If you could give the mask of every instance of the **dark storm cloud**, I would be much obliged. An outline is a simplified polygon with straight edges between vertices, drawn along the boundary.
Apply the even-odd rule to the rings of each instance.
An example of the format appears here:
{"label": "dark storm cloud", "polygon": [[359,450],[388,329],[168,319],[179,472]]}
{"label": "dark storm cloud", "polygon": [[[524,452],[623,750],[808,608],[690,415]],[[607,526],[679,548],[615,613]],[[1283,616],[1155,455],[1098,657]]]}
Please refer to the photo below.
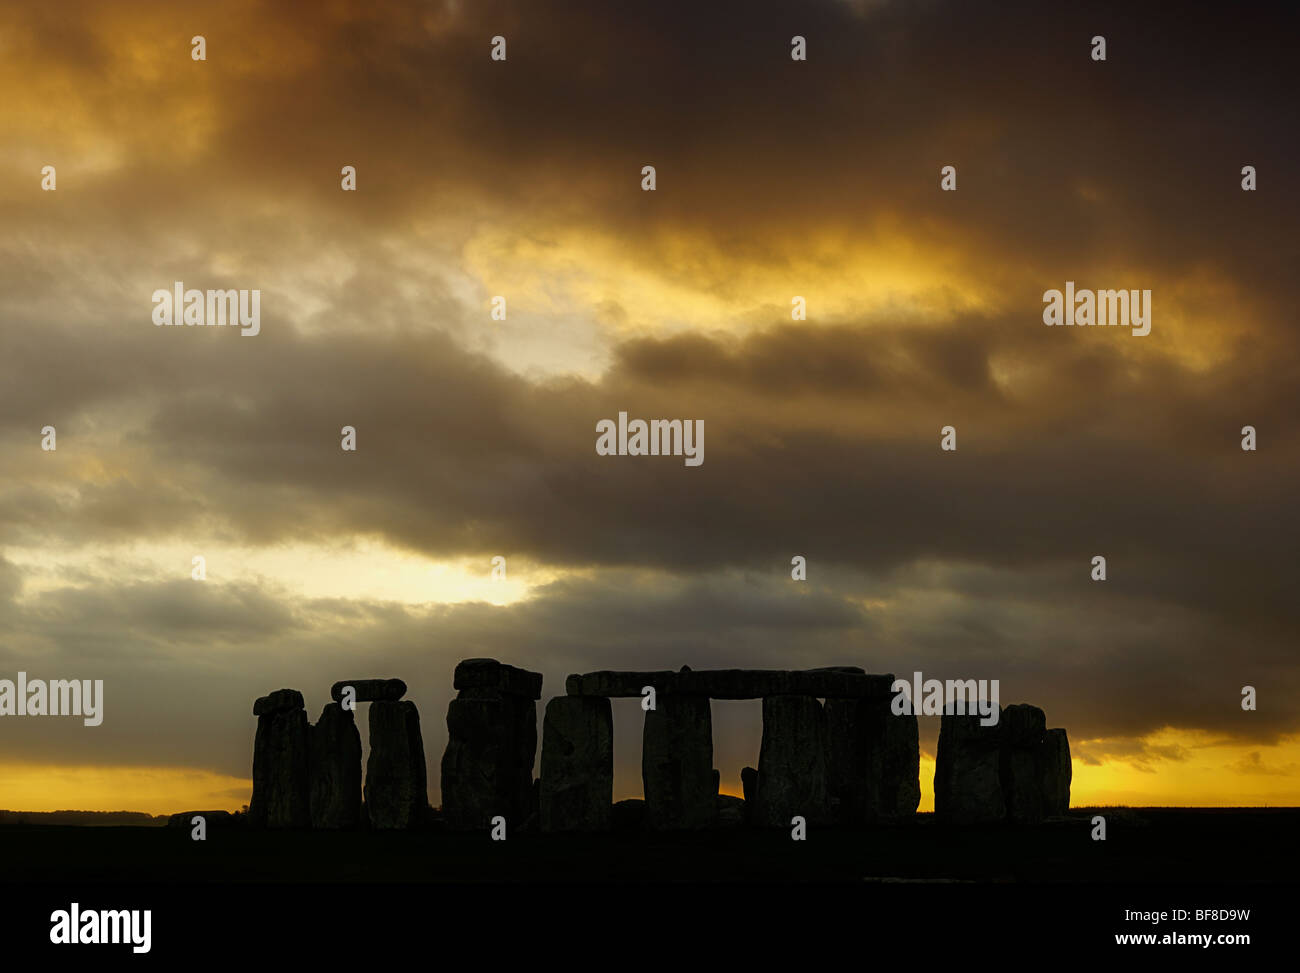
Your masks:
{"label": "dark storm cloud", "polygon": [[[315,218],[403,225],[424,214],[470,211],[487,203],[506,221],[565,220],[610,226],[633,241],[645,240],[647,223],[697,233],[743,250],[783,252],[805,230],[865,226],[881,213],[896,214],[919,238],[985,250],[995,259],[1030,256],[1057,276],[1081,272],[1083,260],[1137,264],[1185,274],[1211,265],[1277,300],[1289,278],[1296,199],[1283,174],[1297,146],[1289,108],[1297,72],[1285,34],[1247,8],[1181,11],[1178,20],[1113,5],[891,3],[860,11],[834,0],[797,6],[771,2],[613,4],[593,3],[273,4],[223,15],[199,5],[131,38],[143,60],[169,68],[153,83],[107,69],[125,38],[95,31],[96,17],[36,7],[11,15],[40,49],[48,69],[65,73],[92,117],[113,120],[111,134],[133,157],[78,204],[112,217],[128,232],[168,216],[219,212],[233,200],[313,207]],[[342,160],[359,166],[365,203],[340,201],[336,176]],[[155,125],[195,121],[206,133],[197,154]],[[189,34],[203,27],[211,58],[197,68],[186,60]],[[637,191],[640,166],[657,164],[662,188],[652,199]],[[1237,172],[1247,162],[1261,170],[1260,192],[1242,196]],[[958,165],[960,192],[937,193],[938,169]],[[1090,36],[1108,34],[1110,59],[1101,65],[1088,58]],[[809,61],[791,62],[788,40],[797,33],[809,38]],[[500,32],[509,40],[508,62],[488,59],[489,39]],[[42,204],[27,195],[11,204],[29,216]],[[141,19],[164,8],[143,5]]]}
{"label": "dark storm cloud", "polygon": [[[38,484],[56,458],[129,450],[130,468],[83,483],[74,501],[19,489],[2,508],[4,534],[16,542],[43,530],[65,538],[180,537],[213,525],[257,544],[368,532],[437,558],[510,552],[556,565],[641,564],[682,571],[787,563],[792,553],[879,570],[929,556],[1030,569],[1107,554],[1113,560],[1111,596],[1171,600],[1277,630],[1290,618],[1287,578],[1297,515],[1287,501],[1297,484],[1287,359],[1275,359],[1271,375],[1224,365],[1208,389],[1160,362],[1136,367],[1099,341],[1040,328],[1022,337],[1002,322],[967,318],[926,333],[878,327],[762,331],[741,342],[695,336],[625,345],[601,382],[524,380],[438,334],[307,338],[281,332],[245,342],[232,334],[147,332],[110,339],[48,329],[40,351],[17,348],[9,360],[17,385],[38,384],[49,362],[125,362],[118,386],[88,384],[63,403],[60,454],[14,449],[11,469]],[[696,469],[668,457],[612,458],[595,455],[595,422],[621,410],[635,417],[704,418],[706,462]],[[989,371],[1003,352],[1032,355],[1041,374],[1001,389]],[[18,392],[9,439],[27,438],[37,415]],[[81,432],[95,413],[144,416],[143,424]],[[1252,455],[1239,450],[1239,426],[1248,420],[1260,429],[1268,448]],[[347,423],[359,430],[356,454],[339,450],[339,429]],[[940,426],[957,426],[958,452],[938,450]]]}
{"label": "dark storm cloud", "polygon": [[[376,535],[434,558],[504,554],[598,573],[546,586],[521,606],[456,605],[427,615],[397,605],[299,600],[279,589],[120,579],[20,599],[22,571],[0,559],[0,662],[110,680],[103,731],[21,724],[0,741],[8,756],[173,762],[247,773],[252,698],[283,684],[307,689],[313,717],[334,677],[400,674],[421,704],[433,762],[455,661],[483,654],[542,669],[553,693],[567,672],[603,667],[838,664],[1001,678],[1006,701],[1033,700],[1076,737],[1125,737],[1092,759],[1178,759],[1130,739],[1171,724],[1269,743],[1299,726],[1294,659],[1298,366],[1294,319],[1294,65],[1289,36],[1246,8],[1157,18],[1114,6],[824,3],[356,5],[276,4],[259,8],[122,6],[124,23],[166,26],[106,32],[92,10],[34,5],[4,15],[62,91],[36,155],[62,148],[53,124],[72,107],[123,164],[61,165],[59,193],[39,195],[26,168],[0,189],[0,543],[30,548],[220,536],[263,545]],[[610,367],[596,379],[522,377],[478,352],[465,300],[434,265],[459,261],[461,238],[422,235],[428,220],[520,228],[574,226],[611,235],[667,282],[694,272],[662,258],[665,236],[718,246],[737,265],[781,266],[815,235],[847,230],[850,243],[888,219],[901,237],[957,251],[960,270],[1017,284],[998,309],[917,320],[881,312],[830,323],[757,320],[746,338],[703,333],[611,339]],[[1226,281],[1229,300],[1212,290],[1178,299],[1212,326],[1151,352],[1126,334],[1042,328],[1041,290],[1102,270],[1096,286],[1151,286],[1137,271],[1171,282]],[[268,323],[259,338],[148,325],[148,291],[178,278],[202,287],[264,286]],[[703,418],[705,463],[595,456],[595,423],[622,410],[637,418]],[[290,265],[319,255],[348,268],[291,279]],[[162,69],[153,81],[125,69],[121,44]],[[1267,707],[1242,714],[1239,686],[1267,686]],[[195,69],[187,55],[190,34],[207,34],[211,60]],[[227,250],[259,272],[251,283],[220,269]],[[339,193],[338,167],[358,165],[361,193]],[[787,580],[791,555],[810,558],[806,590]],[[959,167],[958,193],[937,191],[939,165]],[[1177,356],[1213,339],[1222,345],[1195,367]],[[657,194],[638,191],[640,166],[659,166]],[[1110,61],[1087,58],[1092,34],[1108,34]],[[1260,192],[1241,193],[1239,168],[1259,166]],[[1087,580],[1093,554],[1110,558],[1107,584]],[[810,61],[789,61],[792,34],[809,37]],[[509,61],[488,60],[489,37],[508,36]],[[59,451],[41,453],[37,432],[58,425]],[[957,426],[959,451],[939,452],[939,428]],[[1239,450],[1240,427],[1260,429],[1260,451]],[[343,424],[358,428],[359,452],[338,449]],[[612,322],[621,295],[596,305]]]}
{"label": "dark storm cloud", "polygon": [[[853,664],[910,678],[913,668],[940,678],[999,678],[1003,704],[1031,699],[1078,741],[1109,736],[1108,742],[1080,747],[1080,759],[1095,762],[1098,754],[1149,768],[1158,761],[1185,759],[1184,748],[1143,744],[1134,738],[1172,722],[1211,728],[1223,739],[1274,742],[1294,724],[1295,671],[1278,672],[1269,684],[1278,696],[1254,719],[1233,709],[1241,663],[1210,644],[1230,632],[1207,630],[1185,611],[1161,619],[1160,631],[1186,641],[1150,640],[1143,632],[1142,607],[1006,596],[991,605],[981,600],[981,571],[883,577],[824,570],[817,587],[794,586],[779,573],[725,573],[699,583],[616,568],[589,579],[571,579],[544,586],[535,599],[504,608],[471,602],[428,611],[376,602],[276,597],[238,585],[104,583],[96,592],[60,591],[6,609],[6,627],[19,651],[8,663],[35,678],[103,678],[106,719],[101,727],[85,728],[76,720],[10,720],[0,744],[0,759],[105,761],[198,767],[240,776],[249,772],[253,698],[286,684],[303,690],[314,719],[334,679],[360,675],[402,675],[420,708],[435,802],[452,670],[461,657],[489,656],[528,665],[545,673],[543,700],[562,691],[565,674],[596,668],[676,669],[681,665],[777,667]],[[756,705],[716,704],[715,761],[728,781],[756,759],[760,719]],[[641,713],[633,700],[617,713],[619,792],[637,792]],[[938,719],[922,719],[922,744],[932,755]],[[884,612],[845,600],[867,595],[894,603]],[[60,645],[56,651],[22,652],[49,639]]]}

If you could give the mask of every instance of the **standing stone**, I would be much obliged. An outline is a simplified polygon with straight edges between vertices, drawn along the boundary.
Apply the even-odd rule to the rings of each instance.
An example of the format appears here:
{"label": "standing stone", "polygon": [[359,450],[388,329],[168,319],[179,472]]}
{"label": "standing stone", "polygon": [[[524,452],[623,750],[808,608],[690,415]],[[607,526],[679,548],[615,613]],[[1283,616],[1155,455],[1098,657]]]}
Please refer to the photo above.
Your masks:
{"label": "standing stone", "polygon": [[276,829],[308,827],[310,820],[309,774],[309,744],[310,730],[302,694],[293,689],[282,689],[256,701],[254,707],[258,722],[255,738],[253,766],[253,790],[248,813],[251,826]]}
{"label": "standing stone", "polygon": [[710,701],[707,697],[660,695],[655,709],[646,711],[643,732],[642,769],[645,803],[645,826],[653,830],[692,830],[710,827],[716,822],[718,785],[714,779],[712,733]]}
{"label": "standing stone", "polygon": [[1040,787],[1042,791],[1046,814],[1050,816],[1060,816],[1068,813],[1070,790],[1072,778],[1072,766],[1066,729],[1054,728],[1046,730],[1039,754]]}
{"label": "standing stone", "polygon": [[831,699],[825,702],[829,739],[828,781],[832,798],[838,800],[838,817],[841,823],[853,825],[912,816],[920,801],[918,724],[915,714],[895,715],[891,708],[891,699]]}
{"label": "standing stone", "polygon": [[412,700],[378,701],[369,704],[369,736],[370,750],[364,787],[365,804],[370,826],[376,829],[405,829],[414,827],[422,820],[427,806],[427,774],[418,711]]}
{"label": "standing stone", "polygon": [[447,710],[448,743],[441,762],[442,810],[444,819],[453,829],[476,830],[488,828],[493,817],[500,815],[519,827],[533,814],[533,772],[537,749],[537,721],[536,700],[540,695],[543,675],[488,659],[469,659],[457,664],[453,684],[460,691]]}
{"label": "standing stone", "polygon": [[613,744],[612,709],[608,698],[583,696],[556,696],[547,703],[544,718],[541,764],[540,806],[542,831],[607,831],[611,824],[613,784]]}
{"label": "standing stone", "polygon": [[356,702],[386,701],[400,700],[407,690],[406,684],[401,679],[392,678],[384,679],[340,680],[331,687],[331,698],[336,702],[342,702],[344,689],[350,686],[354,691]]}
{"label": "standing stone", "polygon": [[1006,807],[1002,793],[1000,770],[1002,723],[982,727],[979,714],[960,715],[946,713],[942,716],[934,780],[936,817],[960,823],[1002,822],[1006,816]]}
{"label": "standing stone", "polygon": [[362,773],[361,768],[361,742],[353,711],[344,708],[338,703],[328,703],[311,732],[309,769],[310,783],[310,807],[311,827],[318,829],[350,829],[358,826],[361,818]]}
{"label": "standing stone", "polygon": [[1003,709],[1000,723],[1002,730],[1002,750],[1000,760],[1001,787],[1008,818],[1011,822],[1024,824],[1040,822],[1046,816],[1046,805],[1042,779],[1043,743],[1045,732],[1045,716],[1040,708],[1027,704],[1014,704]]}
{"label": "standing stone", "polygon": [[882,717],[883,722],[880,751],[880,787],[873,792],[869,812],[871,817],[888,820],[912,817],[920,803],[920,760],[918,719],[915,713],[897,715],[886,705]]}
{"label": "standing stone", "polygon": [[831,798],[837,802],[837,820],[844,824],[862,824],[868,820],[873,783],[878,786],[880,777],[880,762],[876,738],[882,731],[881,721],[872,702],[866,700],[828,698],[824,706],[828,736],[827,782]]}
{"label": "standing stone", "polygon": [[763,701],[763,729],[758,772],[757,804],[753,821],[760,826],[789,827],[793,816],[802,815],[809,824],[825,823],[829,817],[830,803],[827,782],[827,720],[822,705],[815,696],[767,696]]}
{"label": "standing stone", "polygon": [[464,690],[448,704],[448,743],[441,762],[443,814],[450,828],[472,830],[487,828],[497,814],[520,824],[528,817],[531,801],[532,775],[537,749],[536,701],[489,690]]}
{"label": "standing stone", "polygon": [[757,787],[758,773],[756,768],[746,767],[741,770],[742,795],[744,803],[742,809],[745,824],[753,824],[754,814],[757,798]]}

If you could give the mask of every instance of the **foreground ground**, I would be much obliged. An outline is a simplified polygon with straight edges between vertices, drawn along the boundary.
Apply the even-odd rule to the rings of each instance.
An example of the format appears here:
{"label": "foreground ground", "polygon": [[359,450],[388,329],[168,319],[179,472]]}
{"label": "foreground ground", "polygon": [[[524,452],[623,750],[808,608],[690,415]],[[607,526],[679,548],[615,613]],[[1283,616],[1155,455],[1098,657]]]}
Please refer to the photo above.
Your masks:
{"label": "foreground ground", "polygon": [[[1299,809],[1093,809],[1072,811],[1068,819],[1031,828],[945,826],[926,814],[905,825],[858,831],[813,829],[806,841],[793,842],[787,833],[738,830],[666,835],[622,831],[601,835],[511,834],[505,842],[492,842],[486,834],[414,833],[274,833],[212,829],[204,843],[191,840],[188,829],[145,827],[76,828],[21,825],[0,828],[0,883],[268,883],[721,882],[852,882],[892,880],[1013,883],[1220,882],[1227,884],[1293,881],[1298,865]],[[1092,840],[1092,818],[1099,813],[1107,818],[1106,841]]]}

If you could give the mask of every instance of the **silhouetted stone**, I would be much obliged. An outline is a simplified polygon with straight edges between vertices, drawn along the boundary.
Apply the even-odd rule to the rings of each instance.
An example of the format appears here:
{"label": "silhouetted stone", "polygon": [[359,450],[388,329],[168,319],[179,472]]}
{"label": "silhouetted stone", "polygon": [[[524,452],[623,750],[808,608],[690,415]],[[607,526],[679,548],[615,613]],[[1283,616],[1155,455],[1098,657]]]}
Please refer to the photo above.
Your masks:
{"label": "silhouetted stone", "polygon": [[532,812],[532,773],[536,757],[537,741],[536,702],[531,698],[480,688],[469,688],[450,702],[447,715],[448,743],[441,762],[442,809],[449,827],[464,830],[487,828],[492,817],[502,814],[508,822],[523,823]]}
{"label": "silhouetted stone", "polygon": [[565,682],[567,695],[610,697],[640,697],[645,686],[654,686],[658,695],[693,695],[721,699],[747,699],[783,695],[803,695],[817,697],[883,698],[892,695],[892,676],[866,674],[852,666],[805,670],[748,670],[620,671],[603,671],[570,675]]}
{"label": "silhouetted stone", "polygon": [[760,826],[788,827],[793,816],[801,814],[809,824],[826,822],[830,806],[827,784],[827,731],[826,716],[821,703],[812,696],[774,696],[763,699],[763,729],[758,772],[757,800],[753,821]]}
{"label": "silhouetted stone", "polygon": [[745,801],[730,795],[719,794],[715,799],[717,811],[717,826],[727,828],[744,826],[745,822]]}
{"label": "silhouetted stone", "polygon": [[892,819],[910,817],[916,812],[921,796],[919,773],[920,764],[918,720],[916,714],[897,715],[886,707],[883,726],[883,745],[880,749],[880,787],[870,796],[869,817]]}
{"label": "silhouetted stone", "polygon": [[824,705],[828,737],[827,786],[832,799],[837,799],[836,816],[841,823],[862,824],[868,820],[868,806],[873,777],[879,780],[879,761],[873,766],[874,738],[882,732],[881,720],[872,703],[864,700],[829,698]]}
{"label": "silhouetted stone", "polygon": [[1068,811],[1072,769],[1068,739],[1066,730],[1058,728],[1046,729],[1039,755],[1040,787],[1042,791],[1046,813],[1051,816],[1062,816]]}
{"label": "silhouetted stone", "polygon": [[1029,824],[1040,822],[1046,815],[1046,802],[1042,783],[1043,743],[1046,730],[1044,713],[1040,708],[1027,704],[1014,704],[1004,708],[1001,715],[1002,745],[1000,764],[1001,788],[1008,818],[1012,823]]}
{"label": "silhouetted stone", "polygon": [[543,678],[541,674],[499,662],[493,659],[465,659],[455,667],[453,685],[458,691],[469,690],[489,690],[509,695],[520,696],[534,700],[540,699]]}
{"label": "silhouetted stone", "polygon": [[305,710],[305,702],[301,692],[293,689],[281,689],[259,698],[255,702],[252,715],[259,716],[282,712],[291,712],[297,710]]}
{"label": "silhouetted stone", "polygon": [[283,689],[257,700],[254,707],[258,720],[254,746],[253,773],[253,791],[249,807],[249,825],[276,829],[308,827],[310,820],[309,795],[309,726],[301,693],[295,690]]}
{"label": "silhouetted stone", "polygon": [[1002,725],[981,726],[978,714],[958,715],[945,712],[941,721],[934,783],[936,817],[960,823],[976,823],[1002,821],[1006,816],[1006,807],[1002,793],[1000,768]]}
{"label": "silhouetted stone", "polygon": [[644,825],[646,802],[642,799],[624,799],[613,804],[611,812],[611,827],[618,831],[633,831],[640,830]]}
{"label": "silhouetted stone", "polygon": [[350,829],[358,826],[361,819],[362,781],[360,734],[355,724],[354,713],[335,702],[326,705],[311,732],[309,769],[310,785],[310,814],[312,827],[319,829]]}
{"label": "silhouetted stone", "polygon": [[741,778],[743,798],[746,803],[752,803],[756,801],[757,797],[757,786],[758,770],[752,767],[744,767],[741,772]]}
{"label": "silhouetted stone", "polygon": [[415,827],[423,818],[427,804],[427,774],[418,711],[412,700],[372,702],[369,711],[369,736],[370,750],[364,787],[364,797],[370,827],[377,829],[403,829]]}
{"label": "silhouetted stone", "polygon": [[408,689],[403,679],[382,679],[343,680],[335,683],[331,689],[331,698],[336,702],[342,702],[345,687],[350,686],[355,690],[355,702],[392,701],[400,700]]}
{"label": "silhouetted stone", "polygon": [[613,785],[612,709],[607,697],[558,696],[550,700],[545,710],[542,745],[540,799],[542,831],[598,831],[610,828]]}
{"label": "silhouetted stone", "polygon": [[916,715],[899,716],[892,712],[890,699],[828,699],[825,704],[828,729],[828,784],[832,799],[838,799],[837,816],[841,823],[856,825],[880,819],[892,819],[913,814],[919,802],[919,742]]}
{"label": "silhouetted stone", "polygon": [[1008,747],[1035,747],[1041,741],[1046,729],[1045,713],[1039,707],[1028,704],[1021,703],[1006,706],[1001,711],[999,725],[1002,729],[1002,744]]}
{"label": "silhouetted stone", "polygon": [[712,791],[715,796],[720,793],[720,782],[721,778],[720,771],[716,768],[712,770]]}
{"label": "silhouetted stone", "polygon": [[501,815],[518,826],[539,815],[539,800],[533,792],[533,771],[537,748],[536,700],[540,695],[542,675],[490,659],[469,659],[457,664],[453,683],[460,692],[448,707],[448,744],[441,762],[442,810],[450,827],[467,830],[487,828],[493,816]]}
{"label": "silhouetted stone", "polygon": [[656,708],[645,713],[642,755],[643,786],[646,805],[646,827],[656,830],[707,828],[715,822],[717,785],[712,765],[713,757],[711,707],[708,697],[658,695]]}

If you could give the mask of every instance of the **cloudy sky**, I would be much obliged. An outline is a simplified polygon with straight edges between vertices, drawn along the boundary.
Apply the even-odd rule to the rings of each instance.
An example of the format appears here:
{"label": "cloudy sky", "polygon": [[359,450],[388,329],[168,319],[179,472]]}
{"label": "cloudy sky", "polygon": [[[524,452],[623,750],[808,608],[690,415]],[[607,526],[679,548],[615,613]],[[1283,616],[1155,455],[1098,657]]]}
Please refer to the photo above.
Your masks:
{"label": "cloudy sky", "polygon": [[[49,718],[0,719],[0,808],[176,810],[248,803],[255,697],[285,685],[303,690],[314,720],[336,678],[402,676],[421,710],[434,805],[454,663],[486,655],[544,672],[543,704],[571,672],[607,668],[865,666],[869,671],[1000,680],[1002,702],[1033,701],[1071,735],[1076,804],[1300,804],[1300,688],[1295,627],[1300,346],[1294,313],[1296,63],[1289,36],[1263,8],[1137,20],[1120,5],[777,2],[44,3],[19,0],[0,13],[0,677],[104,679],[104,724]],[[1152,332],[1044,327],[1042,293],[1070,279],[1080,287],[1151,289]],[[173,285],[261,290],[261,331],[154,327],[151,294]],[[595,424],[617,415],[704,420],[705,459],[597,456]],[[759,754],[760,703],[714,703],[716,763],[728,793]],[[615,702],[616,797],[640,796],[640,709]],[[930,808],[937,719],[922,719],[922,808]],[[958,191],[940,191],[943,165],[957,167]],[[1108,558],[1108,581],[1089,579],[1094,555]],[[1258,190],[1241,191],[1241,166],[1256,166]],[[791,61],[793,35],[807,37],[808,61]],[[342,166],[357,167],[357,192],[341,191]],[[956,427],[957,451],[940,451],[942,426]],[[357,428],[357,452],[340,449],[342,426]],[[807,582],[790,579],[793,556],[807,557]],[[1258,429],[1258,451],[1240,449],[1245,424]],[[1090,58],[1092,36],[1107,37],[1107,61]],[[643,165],[656,166],[657,191],[641,191]],[[1244,685],[1257,687],[1258,711],[1242,712]],[[492,36],[507,38],[507,60],[490,59]],[[192,36],[206,37],[207,61],[191,60]],[[792,297],[807,299],[808,320],[791,320]],[[207,581],[191,580],[193,556],[206,558]],[[40,189],[45,165],[56,166],[57,190]]]}

